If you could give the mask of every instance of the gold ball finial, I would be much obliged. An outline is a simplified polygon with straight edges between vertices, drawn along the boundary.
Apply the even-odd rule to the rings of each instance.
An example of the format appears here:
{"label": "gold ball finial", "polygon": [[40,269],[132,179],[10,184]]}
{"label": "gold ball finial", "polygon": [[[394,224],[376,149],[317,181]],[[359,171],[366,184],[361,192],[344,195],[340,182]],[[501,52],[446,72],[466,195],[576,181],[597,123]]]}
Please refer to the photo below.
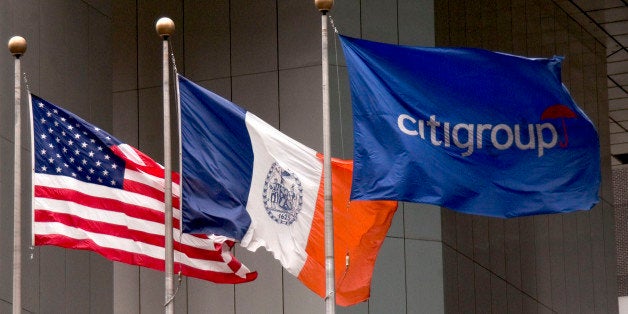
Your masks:
{"label": "gold ball finial", "polygon": [[174,23],[170,18],[166,17],[161,17],[156,23],[156,31],[158,35],[165,39],[172,35],[174,33],[175,27]]}
{"label": "gold ball finial", "polygon": [[24,54],[27,48],[27,44],[25,39],[23,37],[19,36],[13,36],[8,42],[8,47],[11,54],[17,57],[19,57]]}
{"label": "gold ball finial", "polygon": [[315,4],[318,10],[324,13],[325,13],[331,10],[334,1],[332,0],[315,0]]}

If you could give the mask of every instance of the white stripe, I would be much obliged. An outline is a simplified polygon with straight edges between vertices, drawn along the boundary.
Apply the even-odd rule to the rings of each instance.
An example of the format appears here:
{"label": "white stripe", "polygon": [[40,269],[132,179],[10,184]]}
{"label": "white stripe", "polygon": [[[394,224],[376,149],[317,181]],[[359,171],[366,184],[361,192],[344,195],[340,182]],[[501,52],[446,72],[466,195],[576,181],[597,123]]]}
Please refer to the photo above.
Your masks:
{"label": "white stripe", "polygon": [[[97,245],[104,248],[108,248],[125,251],[130,253],[146,255],[158,259],[163,260],[164,256],[164,249],[165,248],[131,240],[103,234],[89,232],[82,229],[69,226],[56,222],[48,222],[44,223],[36,222],[33,225],[33,233],[40,235],[62,235],[79,240],[91,240]],[[175,262],[179,262],[197,269],[228,273],[233,273],[226,263],[199,259],[188,257],[184,252],[175,251]]]}
{"label": "white stripe", "polygon": [[[259,247],[264,247],[274,255],[291,274],[298,276],[307,258],[306,247],[310,231],[322,173],[322,165],[316,156],[316,152],[282,133],[252,114],[247,112],[246,117],[246,123],[254,153],[254,161],[252,181],[248,200],[247,209],[252,220],[249,229],[240,244],[253,252]],[[266,212],[263,197],[266,177],[275,161],[283,169],[293,172],[301,183],[303,191],[303,203],[297,219],[290,225],[276,223]]]}

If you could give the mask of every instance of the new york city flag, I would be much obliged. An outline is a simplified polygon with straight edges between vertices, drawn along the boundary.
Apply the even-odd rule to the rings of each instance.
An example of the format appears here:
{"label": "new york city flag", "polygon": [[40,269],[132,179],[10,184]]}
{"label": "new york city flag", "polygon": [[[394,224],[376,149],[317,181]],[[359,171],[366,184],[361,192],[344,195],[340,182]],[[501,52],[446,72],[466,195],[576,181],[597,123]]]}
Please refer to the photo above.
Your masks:
{"label": "new york city flag", "polygon": [[[272,253],[285,269],[323,299],[326,295],[325,278],[323,162],[320,154],[279,131],[250,112],[179,75],[179,87],[181,106],[182,178],[182,223],[184,232],[218,234],[239,240],[241,246],[251,251],[263,248]],[[334,259],[336,284],[335,297],[337,305],[348,306],[369,299],[371,280],[376,258],[398,205],[396,201],[349,201],[353,162],[332,159],[332,185],[334,224]]]}

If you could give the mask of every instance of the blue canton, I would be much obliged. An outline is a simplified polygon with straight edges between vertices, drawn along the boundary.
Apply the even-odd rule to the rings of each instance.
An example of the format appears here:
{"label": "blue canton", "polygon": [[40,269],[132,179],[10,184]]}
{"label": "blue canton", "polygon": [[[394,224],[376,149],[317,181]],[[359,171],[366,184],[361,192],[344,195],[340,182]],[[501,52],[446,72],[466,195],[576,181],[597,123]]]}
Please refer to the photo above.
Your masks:
{"label": "blue canton", "polygon": [[32,95],[32,101],[34,153],[34,172],[71,177],[84,182],[97,184],[110,187],[122,188],[124,176],[125,161],[113,153],[109,146],[122,144],[118,140],[102,130],[90,124],[78,117],[42,99]]}

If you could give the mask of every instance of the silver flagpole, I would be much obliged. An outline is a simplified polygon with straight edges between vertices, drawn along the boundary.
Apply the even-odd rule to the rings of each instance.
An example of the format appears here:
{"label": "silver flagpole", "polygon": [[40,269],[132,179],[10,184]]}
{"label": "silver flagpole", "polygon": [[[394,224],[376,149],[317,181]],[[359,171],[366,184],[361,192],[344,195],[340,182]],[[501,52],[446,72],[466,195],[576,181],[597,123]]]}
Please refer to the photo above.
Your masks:
{"label": "silver flagpole", "polygon": [[156,24],[156,30],[158,34],[163,40],[163,116],[164,138],[164,175],[165,187],[164,191],[165,235],[165,299],[164,310],[166,314],[170,314],[174,313],[174,278],[173,274],[174,270],[173,235],[173,227],[172,220],[173,216],[172,207],[172,179],[171,174],[172,170],[171,159],[170,102],[169,87],[169,38],[174,32],[174,23],[170,18],[163,17],[158,20]]}
{"label": "silver flagpole", "polygon": [[25,39],[19,36],[14,36],[9,40],[8,45],[10,52],[15,58],[15,70],[14,74],[15,86],[15,102],[14,157],[14,193],[13,232],[13,279],[12,310],[14,314],[21,313],[22,306],[21,303],[21,94],[20,57],[25,53],[27,46]]}
{"label": "silver flagpole", "polygon": [[325,230],[325,258],[326,280],[326,292],[325,303],[326,313],[331,314],[335,313],[335,280],[334,247],[333,215],[332,192],[331,165],[330,115],[329,102],[329,74],[328,51],[328,37],[327,26],[328,22],[327,13],[333,5],[333,0],[315,0],[315,4],[318,10],[322,13],[321,17],[322,51],[322,94],[323,116],[323,145],[324,162],[323,166],[324,176],[324,208]]}

